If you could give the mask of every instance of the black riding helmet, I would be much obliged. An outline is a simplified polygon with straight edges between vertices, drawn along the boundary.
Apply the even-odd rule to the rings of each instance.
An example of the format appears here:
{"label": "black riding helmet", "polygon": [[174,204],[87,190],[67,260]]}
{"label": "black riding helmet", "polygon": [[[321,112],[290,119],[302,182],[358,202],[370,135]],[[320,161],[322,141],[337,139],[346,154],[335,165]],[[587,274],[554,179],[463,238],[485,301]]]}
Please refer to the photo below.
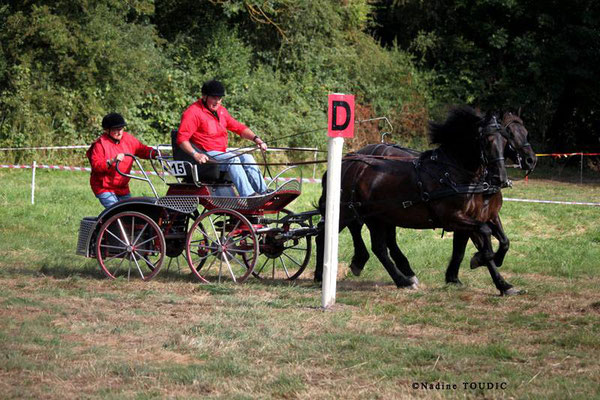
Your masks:
{"label": "black riding helmet", "polygon": [[102,120],[102,128],[105,129],[115,129],[124,127],[127,125],[122,115],[118,113],[108,113]]}
{"label": "black riding helmet", "polygon": [[223,85],[220,81],[215,80],[212,80],[205,82],[202,87],[201,90],[202,95],[204,95],[222,97],[225,95],[225,89]]}

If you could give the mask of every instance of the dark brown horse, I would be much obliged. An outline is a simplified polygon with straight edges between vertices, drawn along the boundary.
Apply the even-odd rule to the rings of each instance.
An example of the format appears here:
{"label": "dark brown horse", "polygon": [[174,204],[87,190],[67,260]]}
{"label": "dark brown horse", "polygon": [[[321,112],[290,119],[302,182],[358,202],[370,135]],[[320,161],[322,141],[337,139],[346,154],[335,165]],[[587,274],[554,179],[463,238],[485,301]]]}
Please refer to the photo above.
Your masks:
{"label": "dark brown horse", "polygon": [[[493,217],[492,210],[500,207],[492,195],[499,192],[499,188],[507,183],[503,154],[507,136],[506,131],[491,117],[483,118],[472,109],[464,107],[452,110],[444,124],[430,124],[430,138],[432,143],[441,144],[438,148],[421,154],[407,149],[404,155],[393,159],[389,156],[380,157],[358,153],[346,157],[342,165],[342,193],[340,213],[340,230],[349,227],[355,243],[359,243],[353,259],[353,270],[359,271],[369,257],[360,234],[361,226],[366,224],[371,234],[372,249],[384,266],[398,287],[416,286],[417,281],[408,261],[397,246],[395,236],[395,226],[419,229],[442,228],[473,240],[479,251],[479,261],[486,265],[495,284],[502,294],[513,294],[517,292],[497,271],[491,241],[492,229],[488,223]],[[322,278],[322,253],[323,231],[317,238],[317,266],[314,279],[318,281]],[[326,189],[323,179],[323,194],[320,200],[320,206],[323,214]],[[388,248],[393,261],[388,257]],[[447,280],[452,273],[447,271]]]}
{"label": "dark brown horse", "polygon": [[[504,112],[501,123],[508,133],[508,140],[504,152],[505,156],[516,162],[519,168],[526,170],[528,174],[534,169],[537,161],[536,155],[528,141],[528,133],[520,117],[509,112]],[[490,219],[486,222],[492,231],[492,235],[498,240],[499,246],[494,255],[494,261],[499,268],[502,264],[509,247],[509,241],[504,231],[499,214],[502,203],[502,195],[500,191],[489,195],[486,199],[490,208]],[[358,153],[391,158],[415,159],[420,156],[421,152],[395,145],[385,144],[374,144],[363,147]],[[451,259],[446,271],[446,282],[460,284],[458,277],[459,268],[463,259],[468,239],[463,232],[455,232],[453,238],[453,250]],[[350,224],[349,229],[359,229],[353,234],[355,253],[350,268],[354,275],[359,276],[369,256],[368,252],[360,234],[360,228]],[[471,269],[480,266],[479,253],[471,258]],[[389,250],[393,253],[398,252],[395,240]]]}

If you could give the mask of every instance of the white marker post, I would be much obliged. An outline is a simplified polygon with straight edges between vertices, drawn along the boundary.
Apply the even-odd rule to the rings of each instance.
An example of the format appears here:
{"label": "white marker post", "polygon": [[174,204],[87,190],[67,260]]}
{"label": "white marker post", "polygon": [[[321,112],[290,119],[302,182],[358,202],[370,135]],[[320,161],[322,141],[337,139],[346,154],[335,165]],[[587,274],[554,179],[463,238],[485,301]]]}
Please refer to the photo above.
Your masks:
{"label": "white marker post", "polygon": [[32,175],[31,194],[31,204],[34,205],[35,189],[35,178],[36,174],[37,162],[35,161],[33,161],[32,170]]}
{"label": "white marker post", "polygon": [[324,253],[322,291],[322,307],[326,308],[335,304],[338,263],[340,193],[341,189],[341,162],[343,150],[344,137],[354,137],[354,95],[333,94],[329,97],[328,126],[328,134],[329,138],[328,150],[327,186]]}

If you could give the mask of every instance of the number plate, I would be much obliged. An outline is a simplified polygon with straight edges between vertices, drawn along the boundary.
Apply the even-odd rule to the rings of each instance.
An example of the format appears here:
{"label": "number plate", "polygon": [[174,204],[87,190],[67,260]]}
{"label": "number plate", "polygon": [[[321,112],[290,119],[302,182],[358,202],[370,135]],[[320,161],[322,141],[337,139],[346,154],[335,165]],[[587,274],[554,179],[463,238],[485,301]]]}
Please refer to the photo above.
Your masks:
{"label": "number plate", "polygon": [[185,162],[183,161],[169,161],[168,164],[169,169],[169,173],[174,176],[186,176]]}

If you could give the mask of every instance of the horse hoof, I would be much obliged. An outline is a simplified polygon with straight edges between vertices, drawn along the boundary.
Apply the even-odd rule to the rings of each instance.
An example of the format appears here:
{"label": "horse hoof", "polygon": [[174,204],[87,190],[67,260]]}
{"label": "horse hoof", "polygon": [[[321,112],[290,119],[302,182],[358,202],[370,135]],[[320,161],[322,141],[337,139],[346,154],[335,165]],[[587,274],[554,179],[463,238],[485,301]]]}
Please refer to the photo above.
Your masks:
{"label": "horse hoof", "polygon": [[353,263],[350,265],[350,269],[353,275],[358,277],[359,276],[361,275],[362,269],[363,268],[360,268]]}
{"label": "horse hoof", "polygon": [[418,284],[417,283],[413,283],[413,284],[407,287],[407,289],[412,290],[418,290],[419,288]]}
{"label": "horse hoof", "polygon": [[475,269],[481,266],[478,262],[475,256],[473,256],[470,261],[470,269]]}
{"label": "horse hoof", "polygon": [[417,277],[415,276],[413,276],[409,278],[409,282],[410,280],[413,284],[418,285],[419,285],[420,282],[419,281]]}
{"label": "horse hoof", "polygon": [[501,296],[513,296],[526,294],[527,292],[526,290],[511,288],[508,289],[501,292]]}

